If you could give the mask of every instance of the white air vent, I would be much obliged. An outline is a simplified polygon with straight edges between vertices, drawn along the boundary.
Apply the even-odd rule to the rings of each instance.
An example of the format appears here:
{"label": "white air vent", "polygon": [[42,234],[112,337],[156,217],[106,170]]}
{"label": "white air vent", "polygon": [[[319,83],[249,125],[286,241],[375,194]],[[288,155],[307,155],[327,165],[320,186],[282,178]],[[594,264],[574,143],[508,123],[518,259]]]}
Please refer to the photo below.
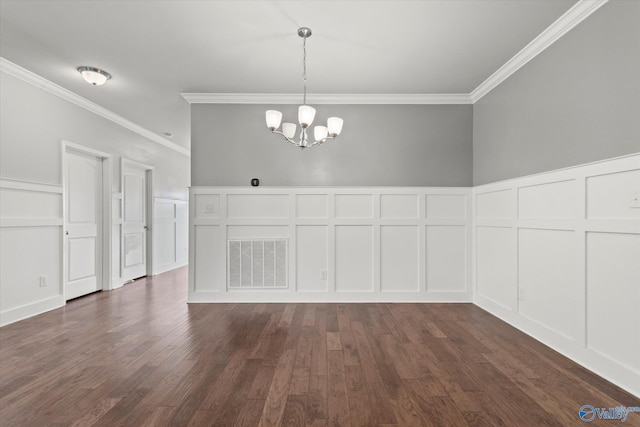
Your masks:
{"label": "white air vent", "polygon": [[228,240],[228,251],[227,255],[228,263],[228,289],[253,289],[288,288],[287,271],[288,247],[286,239],[270,239],[268,240]]}

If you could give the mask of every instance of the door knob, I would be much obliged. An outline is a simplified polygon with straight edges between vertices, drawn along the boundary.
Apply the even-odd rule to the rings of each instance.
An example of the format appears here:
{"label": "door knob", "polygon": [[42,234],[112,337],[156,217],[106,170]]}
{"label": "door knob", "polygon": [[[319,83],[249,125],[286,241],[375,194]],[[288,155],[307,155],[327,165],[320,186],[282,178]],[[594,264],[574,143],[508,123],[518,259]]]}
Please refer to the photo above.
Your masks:
{"label": "door knob", "polygon": [[69,235],[69,231],[65,231],[65,235]]}
{"label": "door knob", "polygon": [[151,227],[145,226],[144,225],[144,229],[148,231],[150,228]]}

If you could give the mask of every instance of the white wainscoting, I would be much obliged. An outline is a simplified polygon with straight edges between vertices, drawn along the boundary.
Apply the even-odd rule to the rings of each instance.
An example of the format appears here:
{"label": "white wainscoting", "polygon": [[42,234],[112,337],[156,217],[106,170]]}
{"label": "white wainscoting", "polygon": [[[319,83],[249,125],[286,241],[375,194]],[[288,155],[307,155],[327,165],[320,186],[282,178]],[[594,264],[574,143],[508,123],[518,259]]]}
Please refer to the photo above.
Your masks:
{"label": "white wainscoting", "polygon": [[112,241],[111,252],[112,253],[111,266],[112,270],[111,275],[111,290],[116,289],[122,286],[124,283],[121,272],[121,244],[122,210],[122,192],[112,192],[112,214],[111,218],[112,230],[111,237]]}
{"label": "white wainscoting", "polygon": [[636,395],[640,394],[640,207],[633,207],[633,199],[640,191],[640,154],[476,187],[473,191],[474,207],[474,303]]}
{"label": "white wainscoting", "polygon": [[[0,178],[0,327],[65,305],[62,273],[63,243],[63,219],[62,214],[63,186]],[[188,260],[188,201],[154,198],[154,263],[153,272],[157,274],[185,265]],[[120,264],[120,229],[122,222],[121,207],[122,193],[112,192],[111,237],[112,241],[111,290],[123,286]],[[40,286],[42,277],[45,285]]]}
{"label": "white wainscoting", "polygon": [[188,223],[189,219],[188,210],[188,201],[182,200],[154,197],[154,210],[152,231],[153,233],[153,275],[158,274],[186,265],[188,261]]}
{"label": "white wainscoting", "polygon": [[[302,188],[290,187],[284,188],[192,187],[190,194],[190,247],[189,302],[351,302],[372,301],[441,302],[468,302],[472,301],[471,278],[471,189],[465,188],[381,187]],[[230,289],[228,285],[227,258],[227,240],[287,239],[287,289]]]}
{"label": "white wainscoting", "polygon": [[62,210],[62,186],[5,179],[0,179],[0,266],[0,325],[5,325],[50,310],[60,307],[65,304],[62,285],[62,231],[63,227]]}

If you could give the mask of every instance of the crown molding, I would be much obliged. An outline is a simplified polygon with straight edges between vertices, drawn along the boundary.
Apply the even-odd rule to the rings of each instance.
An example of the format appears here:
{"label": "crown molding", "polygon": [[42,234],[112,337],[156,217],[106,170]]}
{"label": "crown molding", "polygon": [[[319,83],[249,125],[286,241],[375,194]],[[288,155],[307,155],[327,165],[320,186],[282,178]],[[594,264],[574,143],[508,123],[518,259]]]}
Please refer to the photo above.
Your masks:
{"label": "crown molding", "polygon": [[521,50],[475,89],[469,94],[473,104],[476,102],[542,52],[569,31],[609,1],[607,0],[580,0]]}
{"label": "crown molding", "polygon": [[[484,96],[538,55],[569,31],[609,1],[610,0],[580,0],[567,11],[469,94],[313,94],[306,96],[310,104],[420,104],[424,105],[461,104],[473,104]],[[181,93],[182,97],[191,104],[300,104],[300,94],[264,93]]]}
{"label": "crown molding", "polygon": [[[309,104],[330,104],[334,105],[343,104],[404,104],[427,105],[458,104],[472,104],[471,97],[467,94],[311,94],[306,96]],[[181,93],[182,97],[191,104],[300,104],[302,99],[300,94],[266,93]]]}
{"label": "crown molding", "polygon": [[163,146],[186,156],[190,156],[190,150],[166,139],[159,135],[101,106],[78,95],[0,56],[0,71],[46,91],[95,114],[113,122],[150,140]]}

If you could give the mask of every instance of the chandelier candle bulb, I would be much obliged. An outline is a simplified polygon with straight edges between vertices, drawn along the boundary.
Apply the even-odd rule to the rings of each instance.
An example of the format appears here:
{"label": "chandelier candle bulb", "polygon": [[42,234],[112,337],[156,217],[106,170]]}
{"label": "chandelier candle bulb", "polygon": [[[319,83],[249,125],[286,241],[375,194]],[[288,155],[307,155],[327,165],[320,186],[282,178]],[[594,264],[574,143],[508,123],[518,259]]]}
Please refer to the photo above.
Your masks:
{"label": "chandelier candle bulb", "polygon": [[321,143],[322,141],[328,137],[328,131],[327,127],[323,126],[315,126],[314,129],[314,135],[315,141]]}
{"label": "chandelier candle bulb", "polygon": [[282,123],[282,133],[283,133],[285,137],[290,139],[294,137],[296,132],[296,125],[293,123]]}
{"label": "chandelier candle bulb", "polygon": [[281,120],[282,120],[282,114],[280,111],[274,110],[267,110],[266,113],[266,119],[267,127],[272,131],[276,130],[279,128]]}
{"label": "chandelier candle bulb", "polygon": [[328,132],[329,135],[334,138],[340,134],[343,126],[343,119],[342,119],[338,117],[330,117],[327,122]]}
{"label": "chandelier candle bulb", "polygon": [[316,110],[312,107],[307,105],[303,105],[299,107],[298,114],[298,120],[302,127],[305,128],[311,125],[315,117]]}

